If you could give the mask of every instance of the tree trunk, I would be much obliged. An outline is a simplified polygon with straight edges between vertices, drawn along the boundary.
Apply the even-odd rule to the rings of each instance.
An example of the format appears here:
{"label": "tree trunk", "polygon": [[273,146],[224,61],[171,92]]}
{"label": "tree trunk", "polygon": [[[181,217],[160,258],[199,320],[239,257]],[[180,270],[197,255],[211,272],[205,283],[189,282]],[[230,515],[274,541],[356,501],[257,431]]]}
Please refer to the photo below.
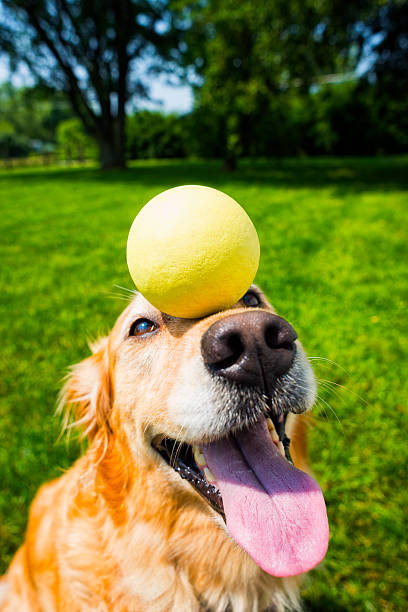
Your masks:
{"label": "tree trunk", "polygon": [[236,170],[237,168],[237,158],[234,154],[230,152],[225,155],[223,161],[223,170],[227,172],[232,172]]}
{"label": "tree trunk", "polygon": [[126,168],[126,152],[125,141],[124,118],[118,118],[113,119],[109,130],[98,138],[100,167],[105,170],[119,168]]}
{"label": "tree trunk", "polygon": [[237,166],[237,161],[241,152],[241,148],[239,128],[239,114],[231,110],[227,115],[225,119],[225,147],[223,159],[223,169],[228,172],[232,172],[236,170]]}

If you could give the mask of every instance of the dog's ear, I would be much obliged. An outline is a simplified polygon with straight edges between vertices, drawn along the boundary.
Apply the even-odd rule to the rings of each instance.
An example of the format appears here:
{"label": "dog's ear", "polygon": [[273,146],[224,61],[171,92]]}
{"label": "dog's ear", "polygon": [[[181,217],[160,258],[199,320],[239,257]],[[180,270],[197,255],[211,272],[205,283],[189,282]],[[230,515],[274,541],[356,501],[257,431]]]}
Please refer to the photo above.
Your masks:
{"label": "dog's ear", "polygon": [[108,346],[108,338],[105,337],[90,345],[93,354],[81,362],[71,367],[67,380],[61,392],[58,411],[64,412],[64,429],[78,428],[81,432],[81,437],[88,437],[91,441],[100,431],[105,439],[110,430],[109,423],[109,416],[112,403],[112,390],[111,367]]}

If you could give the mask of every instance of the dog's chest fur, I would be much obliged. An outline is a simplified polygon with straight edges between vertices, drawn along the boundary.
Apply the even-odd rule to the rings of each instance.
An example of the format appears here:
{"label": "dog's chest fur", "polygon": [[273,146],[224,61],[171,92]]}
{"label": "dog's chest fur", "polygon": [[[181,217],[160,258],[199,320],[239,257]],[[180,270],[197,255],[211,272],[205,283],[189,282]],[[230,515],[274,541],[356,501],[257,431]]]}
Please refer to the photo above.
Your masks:
{"label": "dog's chest fur", "polygon": [[[79,543],[83,543],[84,549],[98,549],[98,564],[93,558],[92,565],[84,573],[84,582],[91,585],[90,574],[94,573],[94,581],[98,584],[98,576],[115,576],[107,585],[106,591],[109,595],[109,610],[162,612],[167,611],[247,612],[280,611],[289,603],[292,609],[297,607],[299,578],[278,579],[263,572],[227,534],[219,519],[210,512],[203,511],[200,501],[169,484],[163,472],[145,468],[132,473],[125,467],[129,465],[124,449],[115,445],[109,448],[93,475],[87,474],[85,462],[78,494],[85,497],[74,501],[73,506],[86,507],[99,506],[99,511],[82,522],[81,516],[74,528],[75,536],[72,541],[72,554],[77,556]],[[91,523],[94,527],[94,534],[89,528]]]}

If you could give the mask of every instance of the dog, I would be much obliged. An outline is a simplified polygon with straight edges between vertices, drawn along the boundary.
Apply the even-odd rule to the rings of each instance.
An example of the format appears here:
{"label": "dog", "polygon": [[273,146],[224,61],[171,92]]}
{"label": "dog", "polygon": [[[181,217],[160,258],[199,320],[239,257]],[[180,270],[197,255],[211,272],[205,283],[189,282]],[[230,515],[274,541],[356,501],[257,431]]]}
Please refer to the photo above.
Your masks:
{"label": "dog", "polygon": [[305,414],[313,406],[317,386],[310,366],[292,325],[277,315],[260,289],[254,285],[234,307],[197,320],[178,319],[158,311],[137,292],[108,335],[92,345],[92,355],[73,367],[62,392],[61,405],[89,441],[87,452],[61,477],[41,487],[31,507],[26,537],[1,583],[2,612],[70,611],[159,612],[257,612],[300,608],[299,589],[303,574],[325,557],[328,538],[327,518],[321,490],[308,473]]}

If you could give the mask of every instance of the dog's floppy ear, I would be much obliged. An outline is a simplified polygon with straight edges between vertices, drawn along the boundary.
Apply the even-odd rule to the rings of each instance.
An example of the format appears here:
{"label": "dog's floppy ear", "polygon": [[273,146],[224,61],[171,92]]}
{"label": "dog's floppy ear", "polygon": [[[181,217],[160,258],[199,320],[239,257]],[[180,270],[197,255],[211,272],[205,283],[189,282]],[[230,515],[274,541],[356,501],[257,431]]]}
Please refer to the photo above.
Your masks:
{"label": "dog's floppy ear", "polygon": [[71,367],[67,380],[61,392],[58,411],[65,412],[64,419],[64,429],[77,428],[81,430],[81,437],[88,437],[91,441],[100,431],[105,439],[110,430],[109,423],[109,416],[112,400],[111,368],[108,347],[108,338],[105,337],[90,345],[93,354],[81,362]]}

